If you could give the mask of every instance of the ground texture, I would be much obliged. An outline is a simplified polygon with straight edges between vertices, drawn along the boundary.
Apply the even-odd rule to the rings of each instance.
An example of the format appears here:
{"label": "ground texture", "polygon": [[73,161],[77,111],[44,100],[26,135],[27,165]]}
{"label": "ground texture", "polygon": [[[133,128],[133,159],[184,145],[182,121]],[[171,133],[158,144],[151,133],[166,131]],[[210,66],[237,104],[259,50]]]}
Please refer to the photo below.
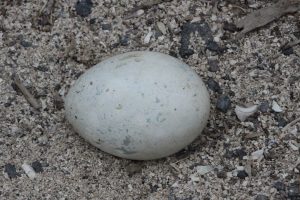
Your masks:
{"label": "ground texture", "polygon": [[[51,1],[26,0],[0,0],[0,170],[0,199],[167,199],[172,200],[195,199],[288,199],[295,200],[300,199],[300,123],[289,123],[300,117],[300,47],[280,48],[286,43],[300,38],[299,13],[287,15],[237,40],[235,36],[238,31],[234,25],[236,20],[257,9],[270,5],[272,1],[241,0],[211,1],[175,0],[149,6],[139,6],[143,2],[132,0],[59,0],[52,6]],[[134,50],[146,50],[162,52],[179,58],[191,66],[207,84],[211,97],[211,113],[209,123],[201,136],[187,148],[170,157],[154,161],[130,161],[114,157],[104,153],[90,145],[77,135],[65,119],[63,104],[63,99],[71,85],[88,68],[110,56]],[[14,75],[18,76],[23,84],[42,105],[38,111],[28,103],[14,82]],[[242,122],[237,117],[235,111],[236,105],[247,107],[254,104],[259,106],[259,110]],[[30,179],[21,166],[25,163],[31,166],[36,173],[35,179]]]}

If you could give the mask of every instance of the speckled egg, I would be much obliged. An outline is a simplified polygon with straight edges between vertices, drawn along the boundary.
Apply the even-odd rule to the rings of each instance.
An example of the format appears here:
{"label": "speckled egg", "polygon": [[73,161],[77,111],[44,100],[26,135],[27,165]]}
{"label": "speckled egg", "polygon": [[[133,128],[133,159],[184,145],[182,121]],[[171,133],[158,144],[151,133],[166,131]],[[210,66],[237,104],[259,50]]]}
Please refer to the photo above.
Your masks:
{"label": "speckled egg", "polygon": [[137,160],[147,160],[165,157],[177,152],[192,142],[201,132],[206,125],[209,116],[210,104],[208,92],[202,80],[188,65],[173,57],[161,53],[142,51],[138,51],[117,55],[105,60],[86,71],[75,83],[70,89],[65,99],[66,117],[78,133],[89,142],[103,151],[119,157]]}

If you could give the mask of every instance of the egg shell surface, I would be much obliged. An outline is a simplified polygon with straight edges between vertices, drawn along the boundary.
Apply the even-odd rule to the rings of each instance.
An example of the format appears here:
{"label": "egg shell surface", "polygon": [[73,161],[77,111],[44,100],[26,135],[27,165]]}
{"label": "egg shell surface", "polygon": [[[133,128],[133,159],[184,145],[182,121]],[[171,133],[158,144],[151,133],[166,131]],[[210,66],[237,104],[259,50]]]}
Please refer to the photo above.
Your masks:
{"label": "egg shell surface", "polygon": [[191,143],[199,135],[206,125],[209,116],[210,106],[209,95],[203,81],[189,66],[178,59],[162,53],[143,51],[137,51],[117,55],[105,60],[86,71],[75,83],[70,89],[65,99],[66,117],[78,133],[90,143],[105,152],[119,157],[137,160],[148,160],[166,157],[179,151]]}

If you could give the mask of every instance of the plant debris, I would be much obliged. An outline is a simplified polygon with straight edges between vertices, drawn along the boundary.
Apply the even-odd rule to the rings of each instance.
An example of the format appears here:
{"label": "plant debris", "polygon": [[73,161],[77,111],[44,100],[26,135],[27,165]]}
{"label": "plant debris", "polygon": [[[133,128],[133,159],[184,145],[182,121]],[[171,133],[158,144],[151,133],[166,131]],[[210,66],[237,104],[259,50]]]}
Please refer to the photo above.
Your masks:
{"label": "plant debris", "polygon": [[240,38],[247,33],[261,27],[266,25],[275,20],[286,14],[296,12],[300,10],[300,2],[297,0],[279,0],[278,2],[272,5],[255,11],[249,14],[245,17],[244,18],[237,21],[236,25],[238,28],[242,28],[242,30],[237,36],[237,38]]}

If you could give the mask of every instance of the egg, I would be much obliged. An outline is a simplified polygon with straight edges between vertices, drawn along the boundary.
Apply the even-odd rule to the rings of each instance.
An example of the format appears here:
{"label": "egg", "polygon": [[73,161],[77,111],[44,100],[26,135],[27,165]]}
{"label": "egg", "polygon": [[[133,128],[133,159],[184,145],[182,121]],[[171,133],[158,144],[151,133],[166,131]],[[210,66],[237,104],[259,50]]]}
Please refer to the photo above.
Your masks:
{"label": "egg", "polygon": [[66,117],[77,133],[90,143],[105,152],[123,158],[137,160],[148,160],[162,158],[178,152],[196,139],[205,127],[209,117],[210,105],[209,94],[201,78],[186,64],[178,59],[162,53],[143,51],[137,51],[117,55],[107,59],[87,70],[73,85],[65,98]]}

